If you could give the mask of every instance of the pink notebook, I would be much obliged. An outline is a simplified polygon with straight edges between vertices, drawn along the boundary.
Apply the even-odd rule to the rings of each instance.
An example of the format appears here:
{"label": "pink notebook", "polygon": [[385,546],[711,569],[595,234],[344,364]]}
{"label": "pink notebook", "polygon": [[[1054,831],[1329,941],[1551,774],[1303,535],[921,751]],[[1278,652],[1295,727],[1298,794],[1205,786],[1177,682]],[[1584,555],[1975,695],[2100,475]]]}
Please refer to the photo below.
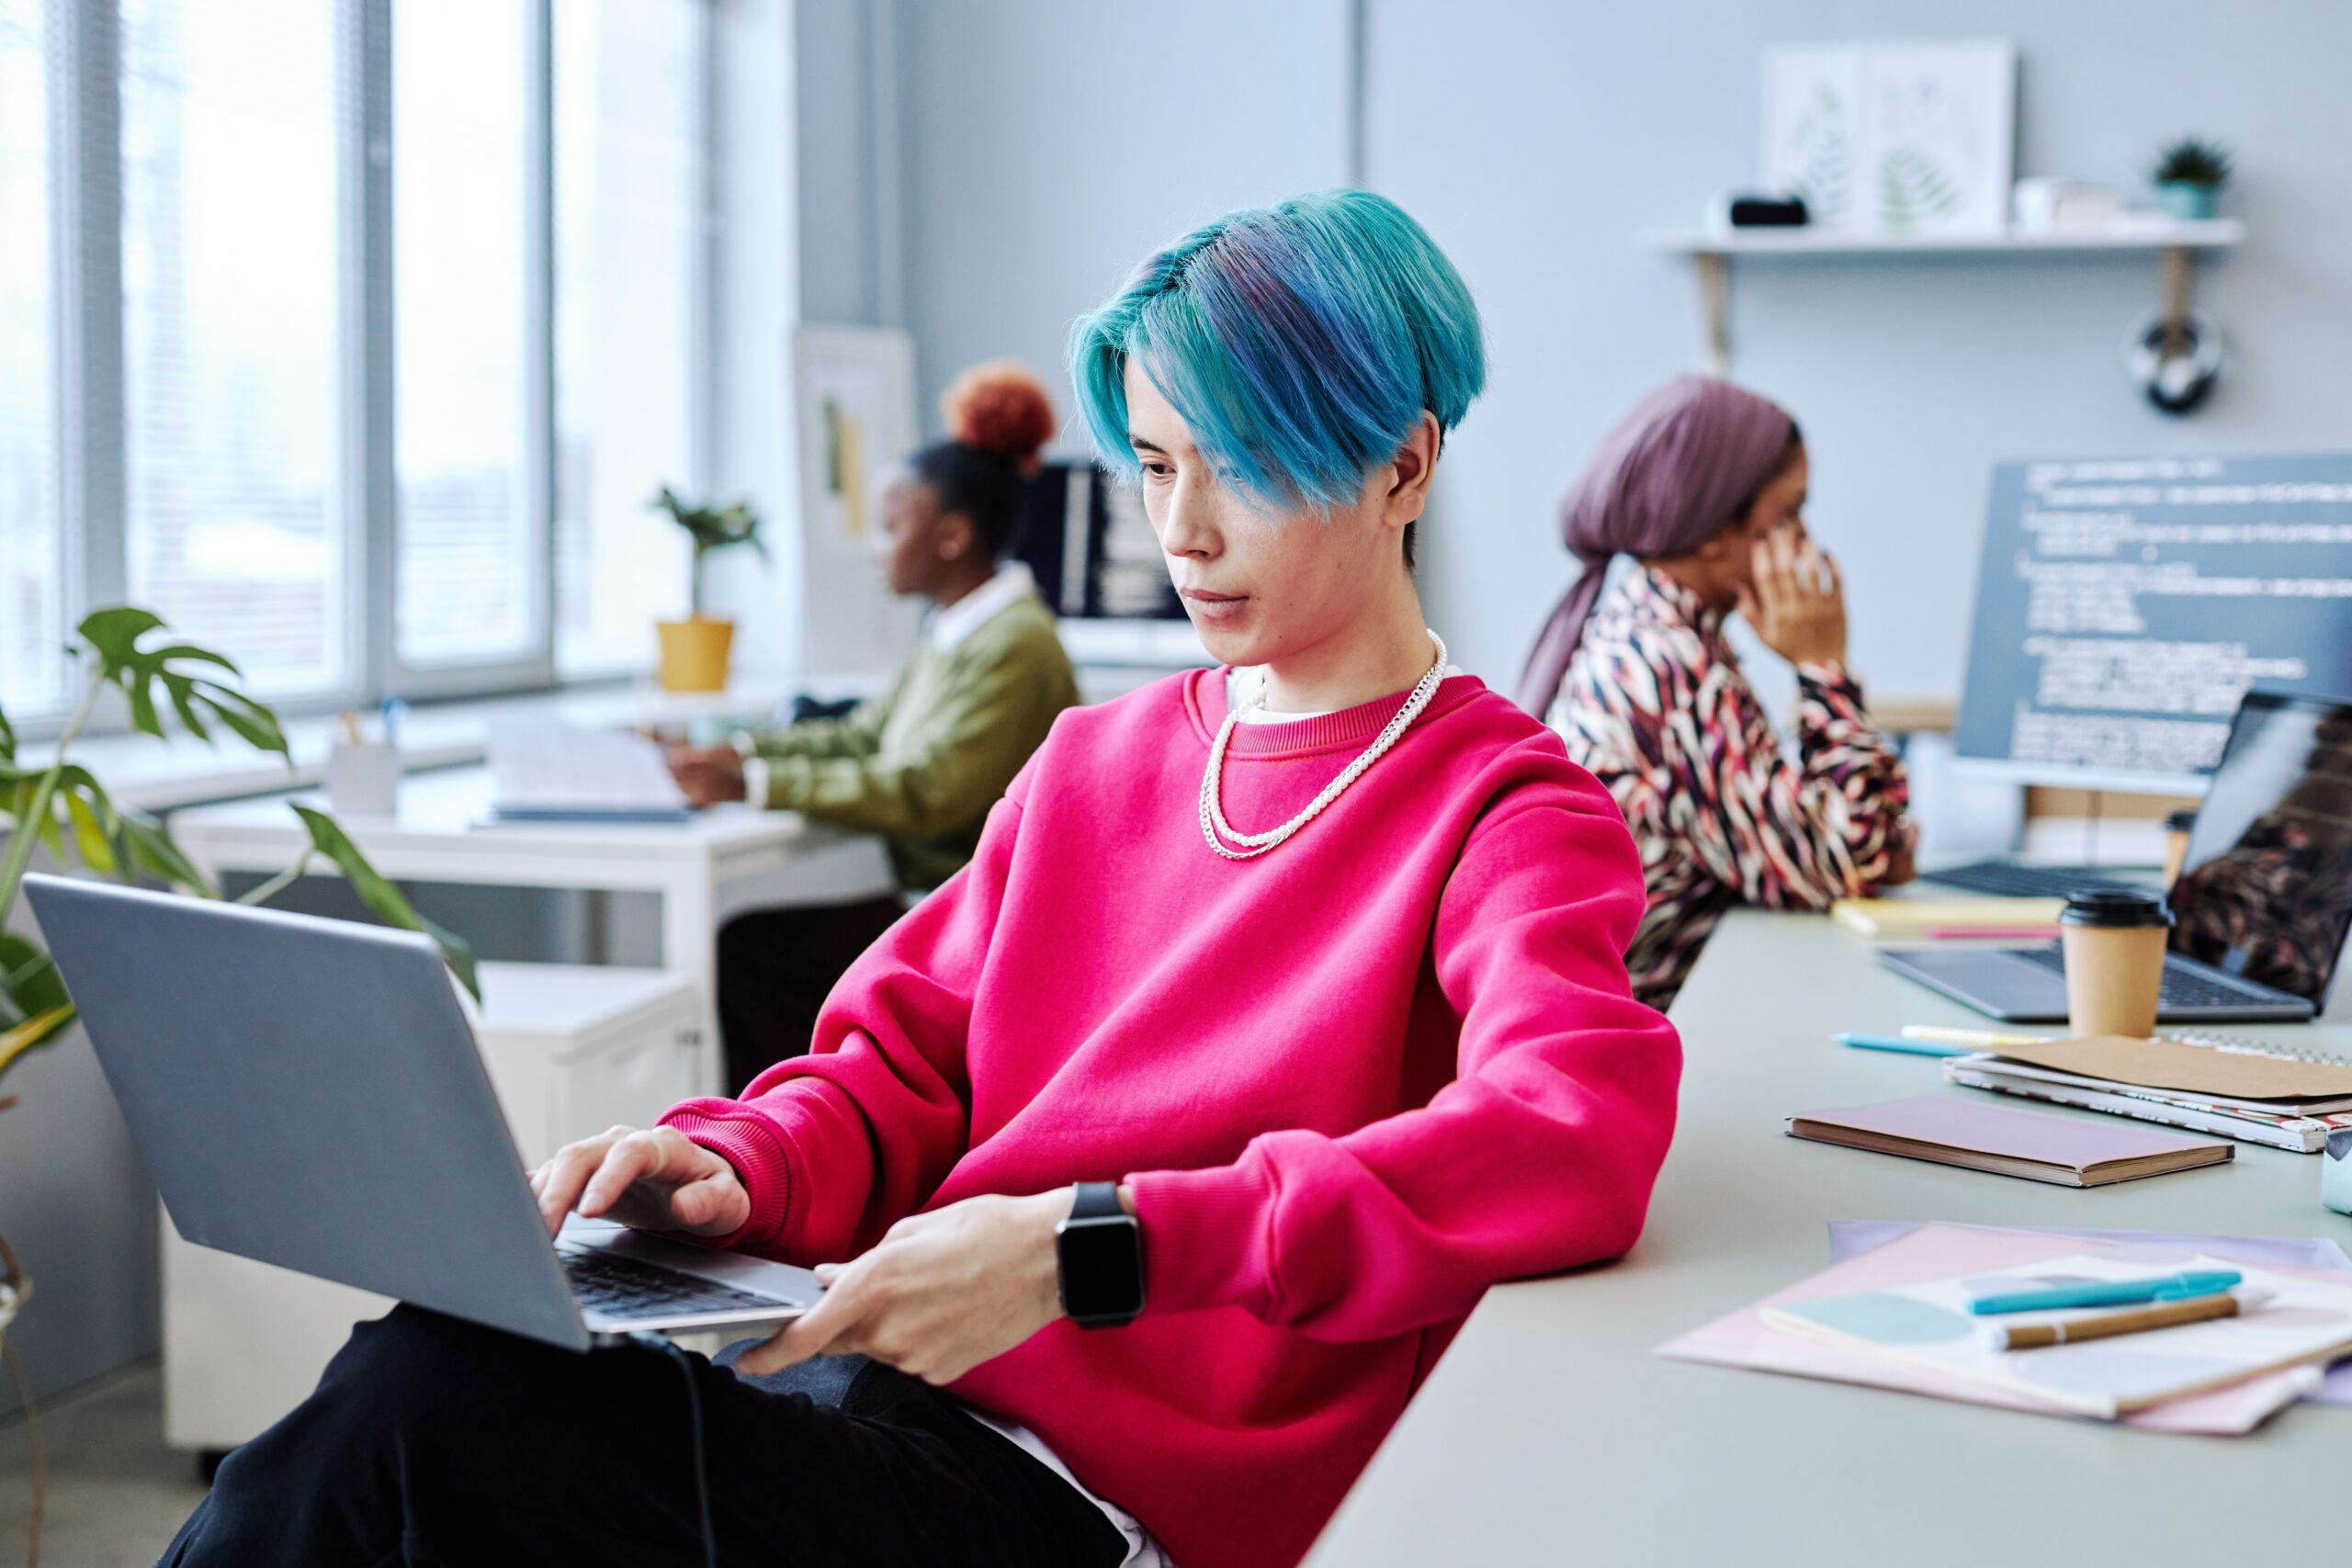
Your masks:
{"label": "pink notebook", "polygon": [[1790,1136],[2075,1187],[2091,1187],[2225,1162],[2234,1156],[2231,1143],[2176,1136],[2121,1122],[2021,1111],[1954,1097],[1927,1097],[1868,1106],[1801,1114],[1788,1121]]}

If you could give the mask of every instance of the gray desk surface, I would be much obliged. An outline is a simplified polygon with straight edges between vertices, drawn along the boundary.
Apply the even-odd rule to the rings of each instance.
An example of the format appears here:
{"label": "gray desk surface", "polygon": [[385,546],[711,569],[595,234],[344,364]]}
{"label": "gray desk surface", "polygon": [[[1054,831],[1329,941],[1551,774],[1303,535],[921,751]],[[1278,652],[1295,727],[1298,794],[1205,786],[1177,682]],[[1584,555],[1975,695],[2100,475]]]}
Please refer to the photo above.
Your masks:
{"label": "gray desk surface", "polygon": [[1355,1487],[1309,1560],[1313,1564],[1764,1563],[2212,1562],[2267,1552],[2248,1544],[2285,1521],[2332,1514],[2352,1448],[2352,1410],[2298,1405],[2241,1439],[2166,1436],[1787,1377],[1656,1359],[1651,1348],[1826,1267],[1828,1222],[1873,1219],[2333,1237],[2352,1247],[2352,1222],[2318,1207],[2319,1158],[2240,1144],[2233,1165],[2083,1191],[1786,1139],[1788,1113],[1926,1094],[1976,1094],[1944,1085],[1936,1060],[1846,1049],[1826,1038],[1837,1029],[1891,1032],[1906,1023],[1988,1024],[1872,964],[1866,948],[1818,918],[1737,912],[1721,927],[1673,1011],[1687,1049],[1679,1124],[1642,1241],[1628,1259],[1596,1271],[1492,1290]]}

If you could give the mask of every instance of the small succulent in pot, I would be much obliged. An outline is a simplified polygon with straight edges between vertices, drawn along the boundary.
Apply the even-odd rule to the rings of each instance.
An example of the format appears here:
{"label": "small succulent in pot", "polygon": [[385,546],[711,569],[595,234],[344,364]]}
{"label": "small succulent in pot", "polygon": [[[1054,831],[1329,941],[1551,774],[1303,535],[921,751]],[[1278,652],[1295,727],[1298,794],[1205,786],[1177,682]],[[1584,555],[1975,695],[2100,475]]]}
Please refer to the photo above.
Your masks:
{"label": "small succulent in pot", "polygon": [[2220,143],[2199,137],[2187,137],[2164,148],[2150,174],[2165,209],[2184,220],[2206,220],[2216,215],[2219,190],[2227,183],[2233,171],[2233,155]]}

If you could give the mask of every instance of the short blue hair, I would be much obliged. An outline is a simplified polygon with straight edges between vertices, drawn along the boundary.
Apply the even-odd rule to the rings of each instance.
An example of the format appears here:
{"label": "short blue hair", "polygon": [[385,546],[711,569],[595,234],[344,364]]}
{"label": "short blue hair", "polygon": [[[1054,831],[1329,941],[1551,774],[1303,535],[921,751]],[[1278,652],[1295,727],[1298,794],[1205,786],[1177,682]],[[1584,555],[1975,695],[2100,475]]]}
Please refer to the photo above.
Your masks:
{"label": "short blue hair", "polygon": [[1450,432],[1485,385],[1485,354],[1478,311],[1462,277],[1424,230],[1392,200],[1342,188],[1227,214],[1152,256],[1119,293],[1073,326],[1069,355],[1077,400],[1105,466],[1130,478],[1140,468],[1129,438],[1125,370],[1133,357],[1183,420],[1204,457],[1251,498],[1279,508],[1329,508],[1355,500],[1366,474],[1394,455],[1425,410]]}

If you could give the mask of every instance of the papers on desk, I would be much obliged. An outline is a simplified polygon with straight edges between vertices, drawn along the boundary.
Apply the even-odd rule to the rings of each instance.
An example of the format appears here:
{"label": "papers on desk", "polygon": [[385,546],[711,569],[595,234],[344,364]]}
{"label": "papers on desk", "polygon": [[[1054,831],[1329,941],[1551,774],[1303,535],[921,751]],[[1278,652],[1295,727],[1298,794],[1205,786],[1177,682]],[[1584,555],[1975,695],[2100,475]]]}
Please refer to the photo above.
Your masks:
{"label": "papers on desk", "polygon": [[[2071,1255],[1856,1292],[1808,1297],[1764,1309],[1767,1325],[1913,1367],[1977,1382],[2101,1419],[2352,1352],[2352,1281],[2239,1265],[2202,1254],[2095,1244]],[[1968,1311],[1972,1302],[2011,1291],[2030,1293],[2059,1284],[2121,1284],[2207,1269],[2242,1275],[2240,1315],[2179,1325],[2130,1336],[2052,1345],[2032,1349],[1996,1348],[1982,1333],[1986,1322]],[[2005,1329],[2077,1325],[2113,1314],[2112,1307],[2075,1307],[2004,1314]]]}
{"label": "papers on desk", "polygon": [[[1899,1292],[1920,1285],[2010,1270],[2082,1272],[2090,1258],[2101,1270],[2171,1271],[2199,1253],[2133,1240],[2109,1241],[2075,1234],[1933,1224],[1917,1226],[1810,1278],[1657,1348],[1667,1359],[1822,1379],[2046,1415],[2098,1416],[2157,1432],[2241,1435],[2322,1384],[2322,1364],[2352,1346],[2352,1282],[2341,1270],[2279,1262],[2276,1241],[2209,1237],[2200,1251],[2252,1274],[2256,1269],[2290,1281],[2296,1294],[2327,1298],[2312,1319],[2263,1325],[2279,1336],[2275,1363],[2267,1350],[2233,1351],[2204,1371],[2218,1382],[2204,1390],[2140,1404],[2152,1383],[2116,1353],[2142,1351],[2165,1335],[2189,1333],[2188,1326],[2104,1344],[2107,1354],[2091,1364],[2038,1374],[2048,1381],[1983,1379],[1838,1336],[1775,1327],[1773,1317],[1826,1299]],[[2096,1340],[2078,1346],[2003,1353],[2009,1357],[2071,1356],[2101,1348]]]}
{"label": "papers on desk", "polygon": [[[2084,1240],[2211,1254],[2228,1259],[2232,1264],[2325,1270],[2352,1278],[2352,1258],[2337,1242],[2323,1237],[2252,1237],[2194,1234],[2085,1229],[2055,1233]],[[1916,1222],[1833,1222],[1829,1227],[1831,1261],[1842,1262],[1921,1228]],[[2305,1403],[2352,1406],[2352,1359],[2341,1359],[2330,1368],[2324,1382],[2302,1396]]]}
{"label": "papers on desk", "polygon": [[2327,1053],[2272,1054],[2251,1043],[2189,1043],[2183,1041],[2101,1039],[2018,1043],[1947,1062],[1945,1074],[1955,1084],[2232,1137],[2301,1153],[2318,1153],[2331,1130],[2352,1126],[2352,1067]]}
{"label": "papers on desk", "polygon": [[494,816],[501,823],[542,821],[683,822],[690,818],[689,805],[673,779],[659,746],[635,734],[587,728],[547,720],[515,720],[492,727],[488,748],[494,784]]}

